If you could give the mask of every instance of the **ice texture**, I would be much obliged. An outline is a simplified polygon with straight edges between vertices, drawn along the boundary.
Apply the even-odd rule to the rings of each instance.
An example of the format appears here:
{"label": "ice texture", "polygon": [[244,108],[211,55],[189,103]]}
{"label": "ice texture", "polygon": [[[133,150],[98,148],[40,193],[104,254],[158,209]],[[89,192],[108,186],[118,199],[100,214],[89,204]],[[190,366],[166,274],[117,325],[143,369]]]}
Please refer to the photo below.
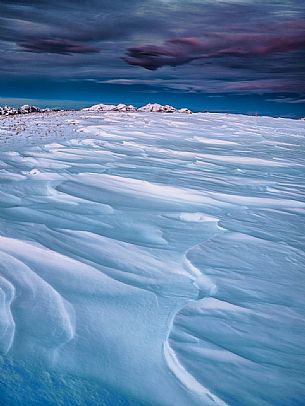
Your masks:
{"label": "ice texture", "polygon": [[123,113],[80,111],[0,118],[0,404],[12,406],[35,405],[96,405],[213,406],[217,405],[248,406],[285,406],[304,405],[305,393],[305,226],[305,122],[300,120],[204,113],[188,115],[179,114]]}

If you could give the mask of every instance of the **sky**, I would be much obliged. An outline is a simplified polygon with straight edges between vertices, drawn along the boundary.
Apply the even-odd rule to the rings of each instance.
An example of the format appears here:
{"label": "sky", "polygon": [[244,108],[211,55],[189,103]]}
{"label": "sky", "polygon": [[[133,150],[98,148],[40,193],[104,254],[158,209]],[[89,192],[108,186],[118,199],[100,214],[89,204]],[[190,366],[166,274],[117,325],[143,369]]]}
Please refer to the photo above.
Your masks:
{"label": "sky", "polygon": [[215,111],[297,117],[305,117],[305,2],[300,0],[284,1],[236,0],[56,0],[0,0],[0,104],[19,105],[26,103],[52,107],[77,108],[98,103],[124,103],[139,106],[149,102],[167,103],[179,107],[188,107],[195,111]]}

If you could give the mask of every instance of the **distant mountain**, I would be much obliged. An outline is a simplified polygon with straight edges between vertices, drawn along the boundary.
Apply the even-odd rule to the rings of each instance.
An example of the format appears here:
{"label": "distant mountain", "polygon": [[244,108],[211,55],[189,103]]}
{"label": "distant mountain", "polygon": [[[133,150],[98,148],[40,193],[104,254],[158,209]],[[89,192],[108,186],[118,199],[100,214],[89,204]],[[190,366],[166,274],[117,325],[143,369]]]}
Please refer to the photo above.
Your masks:
{"label": "distant mountain", "polygon": [[81,110],[86,111],[111,111],[116,112],[114,111],[123,112],[153,112],[172,113],[176,112],[180,113],[184,113],[191,114],[191,110],[186,108],[176,109],[175,107],[168,105],[163,105],[156,103],[152,103],[154,104],[149,103],[149,104],[143,106],[139,108],[137,108],[132,105],[119,104],[117,105],[98,104]]}
{"label": "distant mountain", "polygon": [[[87,108],[83,108],[82,111],[110,112],[150,112],[173,113],[183,113],[190,114],[193,112],[186,108],[176,109],[175,107],[168,105],[163,105],[156,103],[150,103],[138,108],[132,105],[126,105],[121,103],[117,105],[108,104],[104,104],[100,103]],[[48,112],[53,111],[58,111],[61,109],[51,109],[47,108],[43,109],[35,106],[28,105],[24,105],[20,107],[14,107],[8,106],[0,107],[0,116],[9,116],[21,114],[38,113]]]}
{"label": "distant mountain", "polygon": [[136,112],[137,110],[137,108],[132,105],[118,104],[119,105],[103,104],[98,104],[87,108],[81,109],[84,111],[109,111],[128,112]]}

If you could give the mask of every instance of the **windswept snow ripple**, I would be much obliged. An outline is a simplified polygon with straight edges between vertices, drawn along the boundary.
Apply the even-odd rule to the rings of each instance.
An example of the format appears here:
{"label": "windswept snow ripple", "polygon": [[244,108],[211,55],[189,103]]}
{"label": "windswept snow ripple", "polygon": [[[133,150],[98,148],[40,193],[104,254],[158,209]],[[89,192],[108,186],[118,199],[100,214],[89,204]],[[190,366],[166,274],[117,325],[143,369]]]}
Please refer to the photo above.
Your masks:
{"label": "windswept snow ripple", "polygon": [[235,406],[302,405],[305,397],[305,352],[302,343],[305,333],[305,255],[304,251],[305,183],[304,159],[305,133],[304,121],[216,114],[171,115],[125,113],[117,114],[82,111],[1,118],[0,123],[0,403],[12,406],[42,404],[47,405],[146,405],[175,406],[230,405]]}

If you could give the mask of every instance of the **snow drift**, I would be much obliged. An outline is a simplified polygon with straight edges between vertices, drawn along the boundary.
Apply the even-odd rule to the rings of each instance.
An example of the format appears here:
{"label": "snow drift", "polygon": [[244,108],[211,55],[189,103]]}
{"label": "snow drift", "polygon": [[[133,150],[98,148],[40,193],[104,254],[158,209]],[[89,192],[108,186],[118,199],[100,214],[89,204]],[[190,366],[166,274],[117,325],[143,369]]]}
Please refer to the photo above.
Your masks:
{"label": "snow drift", "polygon": [[116,114],[82,111],[0,119],[0,403],[11,405],[162,405],[166,406],[207,405],[302,405],[304,398],[305,270],[304,235],[305,201],[304,163],[305,127],[303,121],[218,114]]}

